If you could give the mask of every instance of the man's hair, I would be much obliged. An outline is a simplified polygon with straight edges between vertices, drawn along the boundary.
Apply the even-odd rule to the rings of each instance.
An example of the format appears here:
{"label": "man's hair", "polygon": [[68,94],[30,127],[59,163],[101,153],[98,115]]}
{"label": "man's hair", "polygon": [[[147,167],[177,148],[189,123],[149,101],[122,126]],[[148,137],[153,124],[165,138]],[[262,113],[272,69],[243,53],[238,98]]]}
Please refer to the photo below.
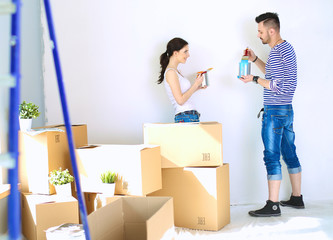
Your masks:
{"label": "man's hair", "polygon": [[264,26],[271,28],[273,28],[278,31],[280,30],[280,23],[279,18],[277,13],[274,13],[269,12],[262,14],[256,17],[255,20],[258,24],[259,23],[263,21]]}

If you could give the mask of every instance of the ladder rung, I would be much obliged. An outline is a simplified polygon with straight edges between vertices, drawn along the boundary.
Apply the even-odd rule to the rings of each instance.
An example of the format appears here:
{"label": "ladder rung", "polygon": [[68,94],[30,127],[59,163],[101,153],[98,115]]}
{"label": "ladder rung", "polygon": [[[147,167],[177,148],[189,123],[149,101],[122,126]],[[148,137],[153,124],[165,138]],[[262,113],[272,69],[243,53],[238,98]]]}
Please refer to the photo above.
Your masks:
{"label": "ladder rung", "polygon": [[0,74],[0,87],[15,87],[16,83],[15,78],[11,75],[3,75],[1,76]]}
{"label": "ladder rung", "polygon": [[14,159],[12,154],[10,153],[2,153],[4,154],[0,154],[0,166],[4,167],[5,168],[14,168],[15,166],[15,159]]}
{"label": "ladder rung", "polygon": [[5,2],[1,2],[0,5],[0,15],[5,14],[12,14],[16,12],[16,5],[14,3],[8,2],[9,3]]}

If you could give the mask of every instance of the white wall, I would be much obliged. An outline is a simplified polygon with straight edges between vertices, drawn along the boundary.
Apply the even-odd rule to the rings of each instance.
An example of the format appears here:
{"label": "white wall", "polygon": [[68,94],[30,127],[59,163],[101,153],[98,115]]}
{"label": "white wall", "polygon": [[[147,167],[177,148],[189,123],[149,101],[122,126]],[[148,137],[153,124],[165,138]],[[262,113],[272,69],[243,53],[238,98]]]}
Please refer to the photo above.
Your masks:
{"label": "white wall", "polygon": [[41,114],[37,119],[33,119],[32,127],[45,126],[44,95],[44,85],[42,73],[42,51],[41,26],[40,0],[30,0],[28,1],[22,1],[22,18],[21,27],[22,41],[21,45],[22,49],[21,64],[21,70],[22,74],[21,83],[21,101],[32,102],[39,106]]}
{"label": "white wall", "polygon": [[[58,0],[52,2],[53,11],[60,55],[72,123],[87,123],[89,143],[137,144],[143,142],[142,125],[147,122],[173,122],[173,110],[169,102],[163,86],[156,84],[159,73],[159,56],[165,49],[167,43],[172,37],[180,36],[189,42],[191,57],[181,69],[186,76],[192,79],[197,71],[213,67],[209,75],[211,85],[205,90],[196,93],[193,97],[198,110],[202,113],[201,121],[217,121],[223,123],[223,154],[224,162],[230,163],[231,203],[263,202],[267,198],[266,173],[262,158],[263,147],[260,135],[261,121],[255,117],[262,106],[262,88],[254,84],[244,84],[236,78],[238,71],[238,65],[244,49],[249,45],[261,59],[266,59],[270,50],[268,45],[263,46],[257,36],[257,25],[253,19],[258,15],[267,11],[279,12],[282,37],[292,43],[296,51],[298,60],[298,86],[294,99],[296,142],[298,154],[303,167],[303,192],[305,199],[333,199],[333,190],[328,177],[333,166],[333,159],[330,148],[333,141],[332,119],[332,82],[329,78],[333,37],[331,24],[333,17],[333,2],[329,0],[311,1],[272,1],[262,0],[225,2],[217,0],[198,1],[188,0],[172,0],[166,1],[144,0],[118,1]],[[47,123],[51,124],[63,122],[58,93],[50,50],[45,48],[44,61],[45,100]],[[288,197],[290,192],[288,177],[284,166],[284,181],[281,193],[282,198]],[[253,73],[263,76],[254,65]]]}

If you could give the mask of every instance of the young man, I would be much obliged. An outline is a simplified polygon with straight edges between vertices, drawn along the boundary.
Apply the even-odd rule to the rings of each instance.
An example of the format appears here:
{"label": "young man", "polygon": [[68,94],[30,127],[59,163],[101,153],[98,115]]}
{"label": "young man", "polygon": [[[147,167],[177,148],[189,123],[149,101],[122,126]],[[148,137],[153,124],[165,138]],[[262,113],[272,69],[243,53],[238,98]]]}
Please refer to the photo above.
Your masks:
{"label": "young man", "polygon": [[[295,134],[293,130],[293,112],[292,101],[297,83],[297,65],[295,52],[291,44],[281,38],[280,33],[280,22],[277,14],[268,12],[259,16],[255,19],[258,24],[258,38],[260,38],[263,44],[267,44],[272,47],[266,64],[255,55],[253,51],[249,49],[249,60],[255,63],[258,68],[265,74],[265,78],[250,75],[240,77],[244,83],[253,82],[264,87],[264,104],[262,124],[262,138],[264,145],[264,161],[266,166],[269,192],[269,196],[265,206],[261,209],[248,212],[252,216],[259,217],[280,216],[281,213],[279,205],[297,208],[304,208],[304,204],[301,193],[301,166],[298,159],[294,142],[295,138]],[[279,202],[279,191],[282,178],[280,158],[281,153],[287,166],[292,187],[292,192],[290,200]]]}

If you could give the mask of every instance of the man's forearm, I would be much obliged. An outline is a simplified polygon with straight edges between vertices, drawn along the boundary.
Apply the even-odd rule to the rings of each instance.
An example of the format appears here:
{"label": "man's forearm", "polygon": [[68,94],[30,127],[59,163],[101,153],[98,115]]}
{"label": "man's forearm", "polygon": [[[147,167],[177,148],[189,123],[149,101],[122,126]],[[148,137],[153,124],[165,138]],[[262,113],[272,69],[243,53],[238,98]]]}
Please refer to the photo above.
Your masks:
{"label": "man's forearm", "polygon": [[270,80],[267,80],[262,78],[258,78],[257,82],[262,86],[267,89],[270,89]]}

